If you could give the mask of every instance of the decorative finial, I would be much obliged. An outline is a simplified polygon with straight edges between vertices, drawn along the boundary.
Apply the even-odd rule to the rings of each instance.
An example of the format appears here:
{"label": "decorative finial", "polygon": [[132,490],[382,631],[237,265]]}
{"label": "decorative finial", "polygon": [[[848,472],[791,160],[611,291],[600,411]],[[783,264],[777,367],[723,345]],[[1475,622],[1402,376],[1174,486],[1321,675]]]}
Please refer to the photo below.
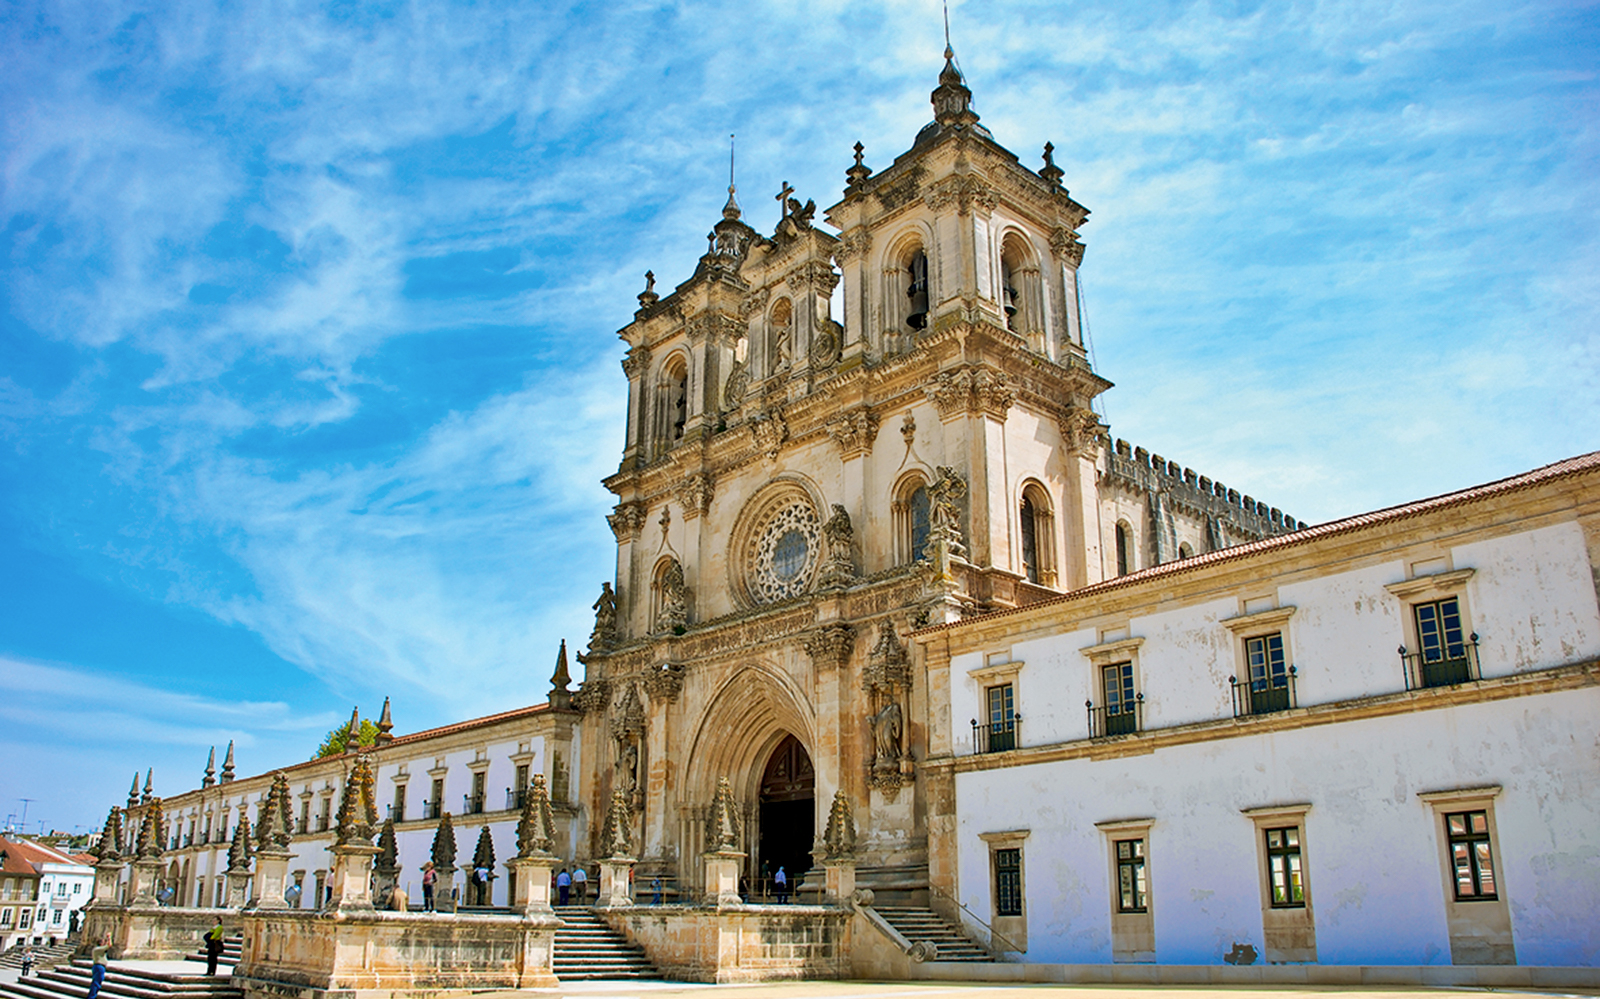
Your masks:
{"label": "decorative finial", "polygon": [[735,196],[734,170],[735,166],[735,135],[730,133],[730,167],[728,191],[728,199],[723,208],[722,214],[725,220],[732,221],[738,220],[742,213]]}
{"label": "decorative finial", "polygon": [[392,732],[393,726],[391,714],[390,699],[386,696],[381,712],[377,727],[378,733],[375,739],[375,745],[383,745],[393,740]]}
{"label": "decorative finial", "polygon": [[1047,141],[1044,146],[1043,157],[1045,165],[1040,172],[1040,176],[1054,188],[1060,188],[1064,173],[1055,163],[1053,159],[1054,145]]}
{"label": "decorative finial", "polygon": [[945,51],[945,65],[939,76],[939,86],[930,94],[935,110],[935,120],[942,126],[957,126],[968,125],[977,121],[978,117],[970,108],[971,92],[966,86],[962,75],[955,63],[955,55],[952,47],[947,44]]}
{"label": "decorative finial", "polygon": [[795,193],[795,190],[786,180],[782,182],[780,191],[774,198],[780,203],[781,217],[786,218],[789,214],[788,199],[791,194]]}
{"label": "decorative finial", "polygon": [[140,800],[141,804],[147,803],[152,799],[153,793],[153,767],[148,769]]}
{"label": "decorative finial", "polygon": [[646,284],[645,290],[637,296],[642,310],[657,303],[660,297],[655,291],[655,276],[652,270],[647,270],[645,274]]}
{"label": "decorative finial", "polygon": [[347,730],[346,753],[359,750],[361,726],[359,714],[359,706],[353,708],[351,719]]}
{"label": "decorative finial", "polygon": [[567,694],[570,699],[569,685],[572,681],[568,667],[566,640],[562,639],[560,643],[555,666],[555,671],[551,678],[551,695],[553,699],[559,694]]}
{"label": "decorative finial", "polygon": [[127,807],[132,808],[137,806],[140,800],[139,791],[139,781],[137,772],[134,773],[127,801]]}
{"label": "decorative finial", "polygon": [[864,146],[859,140],[854,146],[854,163],[846,172],[848,186],[853,187],[858,186],[871,176],[872,170],[864,165]]}
{"label": "decorative finial", "polygon": [[230,740],[226,752],[221,774],[220,783],[226,784],[233,782],[235,775],[234,748],[234,741]]}
{"label": "decorative finial", "polygon": [[216,775],[215,762],[215,749],[213,745],[210,749],[208,760],[201,785],[202,788],[208,788],[216,784],[215,773]]}

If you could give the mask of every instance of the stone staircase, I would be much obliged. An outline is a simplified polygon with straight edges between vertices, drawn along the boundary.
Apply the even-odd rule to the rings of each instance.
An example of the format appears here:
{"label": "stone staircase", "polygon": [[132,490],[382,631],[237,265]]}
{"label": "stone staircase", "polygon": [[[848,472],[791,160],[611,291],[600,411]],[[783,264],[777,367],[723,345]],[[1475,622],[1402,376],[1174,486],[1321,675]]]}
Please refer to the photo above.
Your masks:
{"label": "stone staircase", "polygon": [[[108,968],[100,994],[107,999],[244,999],[242,990],[231,985],[228,978],[152,972],[120,966],[114,962]],[[92,966],[88,960],[79,959],[70,964],[8,984],[0,985],[0,999],[82,999],[88,993],[92,980]]]}
{"label": "stone staircase", "polygon": [[989,962],[995,960],[989,952],[972,941],[956,926],[948,922],[926,907],[874,905],[873,909],[900,934],[913,943],[928,943],[934,945],[936,952],[933,960],[941,962]]}
{"label": "stone staircase", "polygon": [[[74,940],[64,942],[51,946],[36,946],[32,947],[33,957],[33,967],[35,971],[41,971],[55,966],[69,960],[78,943]],[[11,968],[20,968],[25,947],[21,945],[17,945],[0,954],[0,967]]]}
{"label": "stone staircase", "polygon": [[556,932],[554,943],[554,972],[561,981],[620,979],[655,979],[661,977],[642,949],[630,943],[624,935],[611,929],[607,923],[586,906],[555,906],[555,913],[567,924]]}
{"label": "stone staircase", "polygon": [[[242,951],[242,934],[223,938],[223,950],[218,959],[218,967],[236,967],[240,960]],[[184,960],[204,964],[208,959],[203,945],[194,952],[185,955]]]}

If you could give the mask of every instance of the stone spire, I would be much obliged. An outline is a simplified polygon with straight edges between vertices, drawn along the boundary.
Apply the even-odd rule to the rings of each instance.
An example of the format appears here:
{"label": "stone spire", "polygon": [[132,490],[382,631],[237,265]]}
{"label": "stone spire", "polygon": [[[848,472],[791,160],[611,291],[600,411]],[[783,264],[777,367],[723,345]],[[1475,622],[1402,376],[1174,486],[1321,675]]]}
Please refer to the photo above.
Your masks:
{"label": "stone spire", "polygon": [[856,830],[851,807],[843,789],[836,791],[830,811],[824,835],[824,844],[828,859],[847,859],[853,857],[856,843]]}
{"label": "stone spire", "polygon": [[246,872],[252,855],[250,822],[247,815],[242,813],[235,828],[228,854],[226,873],[240,874]]}
{"label": "stone spire", "polygon": [[146,777],[140,798],[140,804],[145,804],[152,800],[153,792],[153,767],[148,769]]}
{"label": "stone spire", "polygon": [[386,697],[384,701],[377,726],[378,731],[374,745],[385,745],[393,740],[392,732],[393,726],[391,715],[390,698]]}
{"label": "stone spire", "polygon": [[955,53],[948,43],[945,49],[945,65],[939,76],[939,86],[931,93],[931,100],[935,110],[935,120],[941,125],[946,127],[971,124],[978,121],[978,115],[970,109],[972,94],[965,84],[963,76],[954,63]]}
{"label": "stone spire", "polygon": [[727,777],[719,777],[707,831],[708,850],[719,852],[730,852],[739,850],[740,826],[737,807]]}
{"label": "stone spire", "polygon": [[208,788],[216,785],[215,750],[214,745],[210,750],[207,763],[201,785],[202,788]]}
{"label": "stone spire", "polygon": [[611,803],[602,832],[602,852],[606,857],[623,858],[632,856],[632,816],[626,793],[619,787],[614,790]]}
{"label": "stone spire", "polygon": [[136,855],[141,860],[150,860],[159,859],[163,853],[164,824],[164,816],[161,798],[153,796],[144,803],[145,807],[135,849]]}
{"label": "stone spire", "polygon": [[399,871],[397,840],[393,818],[386,818],[379,836],[378,846],[379,850],[374,866],[376,873],[393,878]]}
{"label": "stone spire", "polygon": [[100,860],[120,860],[123,835],[122,810],[114,805],[110,811],[103,827],[99,841],[92,853]]}
{"label": "stone spire", "polygon": [[256,829],[256,851],[286,851],[292,835],[292,816],[289,798],[289,786],[286,776],[281,771],[274,773],[267,796],[260,804]]}
{"label": "stone spire", "polygon": [[353,708],[351,719],[347,731],[347,736],[345,752],[354,752],[359,750],[361,726],[358,706]]}
{"label": "stone spire", "polygon": [[140,802],[139,789],[139,781],[137,772],[134,773],[126,804],[126,808],[131,809],[137,806]]}
{"label": "stone spire", "polygon": [[446,885],[454,869],[457,850],[452,820],[449,812],[444,812],[441,816],[431,848],[431,858],[441,877],[446,879]]}
{"label": "stone spire", "polygon": [[735,136],[730,135],[730,169],[728,193],[728,199],[722,210],[723,218],[728,221],[738,221],[742,213],[735,196],[734,168],[735,164]]}
{"label": "stone spire", "polygon": [[360,753],[345,780],[337,813],[337,844],[341,846],[356,845],[369,846],[378,825],[374,776],[366,754]]}
{"label": "stone spire", "polygon": [[554,840],[554,824],[545,775],[541,773],[532,774],[530,787],[524,796],[522,809],[517,828],[518,859],[540,859],[552,856],[551,851]]}
{"label": "stone spire", "polygon": [[220,783],[225,784],[231,783],[235,778],[234,749],[234,741],[230,740],[226,751],[220,779]]}
{"label": "stone spire", "polygon": [[563,638],[560,644],[554,673],[551,679],[551,690],[549,694],[549,703],[552,708],[567,709],[571,707],[572,694],[569,689],[571,678],[568,666],[566,643]]}
{"label": "stone spire", "polygon": [[485,869],[490,872],[489,876],[492,880],[494,876],[495,857],[492,838],[488,826],[481,826],[480,835],[476,844],[473,859],[473,869]]}

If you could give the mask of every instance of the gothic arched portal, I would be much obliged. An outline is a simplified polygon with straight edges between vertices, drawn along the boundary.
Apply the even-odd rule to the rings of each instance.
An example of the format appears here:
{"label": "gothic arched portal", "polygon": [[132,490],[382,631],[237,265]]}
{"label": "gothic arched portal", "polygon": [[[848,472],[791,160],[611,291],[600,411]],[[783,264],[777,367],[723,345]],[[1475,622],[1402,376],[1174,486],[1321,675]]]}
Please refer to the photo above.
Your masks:
{"label": "gothic arched portal", "polygon": [[791,888],[811,866],[815,818],[814,807],[815,773],[810,756],[797,738],[791,734],[783,739],[768,758],[762,777],[759,796],[759,844],[760,872],[763,879],[771,878],[781,866],[785,871]]}

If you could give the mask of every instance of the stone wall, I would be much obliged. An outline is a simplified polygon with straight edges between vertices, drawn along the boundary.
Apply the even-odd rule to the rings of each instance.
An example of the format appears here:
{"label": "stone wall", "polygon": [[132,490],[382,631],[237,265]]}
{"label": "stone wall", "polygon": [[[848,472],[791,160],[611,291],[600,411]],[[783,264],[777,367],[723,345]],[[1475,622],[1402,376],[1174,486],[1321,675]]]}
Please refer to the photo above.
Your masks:
{"label": "stone wall", "polygon": [[793,905],[708,909],[670,906],[596,910],[609,924],[645,950],[661,974],[677,980],[721,983],[765,981],[781,979],[842,979],[850,976],[849,937],[849,913],[833,907]]}
{"label": "stone wall", "polygon": [[220,917],[229,936],[239,931],[240,919],[237,910],[155,907],[90,906],[85,908],[85,921],[78,952],[86,957],[99,940],[110,938],[111,958],[127,960],[182,960],[184,956],[201,949],[203,935]]}

